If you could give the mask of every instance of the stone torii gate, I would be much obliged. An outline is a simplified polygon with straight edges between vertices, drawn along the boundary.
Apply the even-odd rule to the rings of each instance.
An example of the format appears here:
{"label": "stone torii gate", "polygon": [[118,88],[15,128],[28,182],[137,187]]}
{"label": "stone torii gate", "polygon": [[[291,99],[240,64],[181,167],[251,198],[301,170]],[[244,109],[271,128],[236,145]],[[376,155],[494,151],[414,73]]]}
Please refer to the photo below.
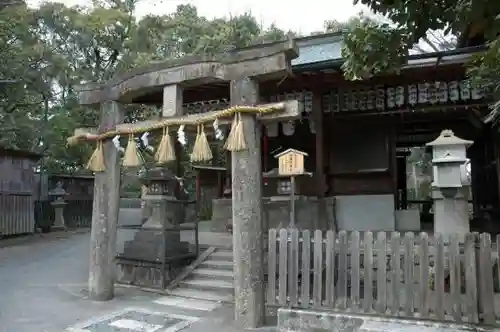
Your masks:
{"label": "stone torii gate", "polygon": [[[189,57],[160,63],[125,74],[102,85],[90,84],[80,88],[79,99],[81,105],[100,107],[101,117],[98,134],[113,130],[123,131],[161,121],[156,119],[134,124],[123,124],[123,105],[133,103],[136,97],[143,96],[151,92],[163,90],[162,119],[183,116],[183,88],[219,82],[230,82],[230,96],[231,106],[259,105],[259,82],[287,76],[291,71],[291,60],[299,55],[294,41],[290,39],[283,42],[253,46],[210,57]],[[281,102],[281,112],[260,115],[241,113],[247,148],[241,151],[231,152],[232,198],[235,304],[235,319],[242,327],[253,328],[263,324],[265,308],[263,247],[262,184],[260,129],[258,122],[283,121],[300,117],[298,101]],[[114,260],[118,212],[120,177],[119,154],[110,139],[103,142],[105,171],[96,173],[95,180],[91,238],[90,268],[88,285],[90,299],[105,301],[114,297]],[[96,131],[88,129],[77,129],[75,136]]]}

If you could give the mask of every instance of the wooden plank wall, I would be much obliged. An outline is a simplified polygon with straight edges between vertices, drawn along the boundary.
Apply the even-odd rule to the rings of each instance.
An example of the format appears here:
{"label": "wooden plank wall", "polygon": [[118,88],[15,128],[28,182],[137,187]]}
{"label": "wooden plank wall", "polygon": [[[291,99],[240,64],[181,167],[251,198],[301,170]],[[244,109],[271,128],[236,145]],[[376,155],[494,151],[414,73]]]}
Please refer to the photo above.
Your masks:
{"label": "wooden plank wall", "polygon": [[35,181],[33,168],[35,161],[26,158],[15,156],[8,156],[2,155],[0,158],[0,236],[5,236],[29,233],[33,233],[35,228],[34,223],[34,201],[33,194]]}
{"label": "wooden plank wall", "polygon": [[0,236],[18,235],[19,234],[33,233],[35,228],[34,221],[34,203],[33,196],[29,195],[16,195],[12,194],[6,195],[0,193]]}
{"label": "wooden plank wall", "polygon": [[373,232],[338,232],[316,230],[313,234],[308,230],[303,231],[282,229],[270,229],[269,233],[267,300],[269,305],[304,308],[316,308],[365,313],[373,313],[391,316],[423,318],[445,321],[494,324],[500,316],[500,287],[498,257],[498,246],[493,245],[489,234],[468,233],[463,240],[455,236],[445,240],[442,235],[432,236],[426,234]]}

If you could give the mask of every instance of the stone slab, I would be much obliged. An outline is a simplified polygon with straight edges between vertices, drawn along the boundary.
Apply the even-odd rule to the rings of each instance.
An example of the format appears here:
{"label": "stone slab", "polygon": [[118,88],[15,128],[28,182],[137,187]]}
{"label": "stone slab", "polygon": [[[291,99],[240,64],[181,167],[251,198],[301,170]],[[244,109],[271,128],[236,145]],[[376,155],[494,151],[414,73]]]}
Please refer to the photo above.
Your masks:
{"label": "stone slab", "polygon": [[160,305],[171,306],[185,309],[189,310],[212,311],[217,308],[221,306],[221,304],[216,302],[199,299],[192,299],[180,297],[170,296],[166,296],[158,299],[153,302]]}
{"label": "stone slab", "polygon": [[[335,201],[335,197],[326,197],[324,200],[326,207],[326,216],[320,217],[319,212],[319,203],[316,197],[301,196],[296,202],[295,208],[296,210],[296,227],[302,230],[307,229],[314,231],[314,224],[311,220],[317,220],[322,218],[320,224],[327,225],[333,225]],[[267,197],[263,199],[263,206],[264,226],[266,233],[268,228],[282,228],[288,226],[290,215],[290,206],[289,197],[285,197],[286,200],[280,201],[273,201]],[[226,198],[212,199],[212,212],[211,229],[216,232],[225,231],[228,223],[232,218],[232,199]]]}
{"label": "stone slab", "polygon": [[155,331],[160,332],[176,332],[185,328],[200,318],[194,317],[154,312],[142,309],[137,309],[131,308],[118,312],[76,325],[66,330],[68,332],[131,332],[135,331],[140,332]]}
{"label": "stone slab", "polygon": [[395,213],[394,196],[390,194],[383,194],[381,195],[339,195],[335,196],[335,215],[337,219],[337,225],[339,230],[354,231],[354,230],[363,231],[395,231]]}
{"label": "stone slab", "polygon": [[464,324],[445,323],[425,320],[415,320],[365,315],[346,314],[337,312],[314,310],[286,309],[282,308],[278,310],[278,331],[283,332],[301,332],[305,331],[326,332],[400,332],[451,332],[466,331],[481,332],[485,331],[496,332],[500,332],[500,329],[492,328],[484,328],[476,326]]}

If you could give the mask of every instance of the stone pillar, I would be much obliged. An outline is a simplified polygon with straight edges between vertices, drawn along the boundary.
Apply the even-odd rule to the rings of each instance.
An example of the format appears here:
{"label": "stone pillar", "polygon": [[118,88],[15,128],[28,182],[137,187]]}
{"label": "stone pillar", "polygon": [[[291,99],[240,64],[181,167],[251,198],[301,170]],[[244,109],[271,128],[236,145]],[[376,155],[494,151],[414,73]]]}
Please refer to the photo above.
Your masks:
{"label": "stone pillar", "polygon": [[[168,117],[179,116],[184,115],[183,100],[183,88],[176,84],[175,85],[171,85],[163,87],[163,94],[162,117]],[[177,158],[175,162],[175,175],[178,177],[182,177],[184,172],[182,168],[181,159],[181,155],[183,151],[182,145],[176,140],[174,140],[174,144],[175,154]]]}
{"label": "stone pillar", "polygon": [[[263,245],[262,222],[263,224],[261,151],[261,140],[260,130],[255,115],[241,115],[247,146],[246,150],[232,153],[231,163],[232,183],[232,204],[233,238],[234,272],[235,302],[235,320],[242,328],[255,328],[264,324],[265,311]],[[246,78],[230,82],[231,106],[256,105],[259,100],[258,83],[249,78]]]}
{"label": "stone pillar", "polygon": [[[90,251],[90,258],[88,288],[89,296],[90,300],[102,301],[111,300],[114,296],[115,268],[114,258],[115,254],[117,224],[118,222],[120,176],[120,166],[119,162],[120,158],[117,150],[111,140],[106,140],[103,145],[104,155],[106,170],[95,174]],[[114,101],[109,101],[101,104],[101,111],[99,132],[104,132],[113,128],[118,124],[122,123],[124,115],[121,105]]]}
{"label": "stone pillar", "polygon": [[470,231],[469,212],[468,204],[470,186],[464,185],[463,187],[454,189],[450,196],[447,197],[446,191],[445,191],[438,187],[433,186],[434,216],[434,233],[439,233],[444,235],[459,234],[464,236]]}
{"label": "stone pillar", "polygon": [[183,114],[183,92],[182,88],[178,85],[170,85],[164,87],[163,92],[163,97],[162,116],[167,117],[178,116]]}
{"label": "stone pillar", "polygon": [[67,228],[64,217],[64,208],[67,203],[62,200],[57,200],[53,202],[51,202],[51,204],[54,208],[55,219],[54,222],[53,228],[58,229],[62,229],[66,230]]}

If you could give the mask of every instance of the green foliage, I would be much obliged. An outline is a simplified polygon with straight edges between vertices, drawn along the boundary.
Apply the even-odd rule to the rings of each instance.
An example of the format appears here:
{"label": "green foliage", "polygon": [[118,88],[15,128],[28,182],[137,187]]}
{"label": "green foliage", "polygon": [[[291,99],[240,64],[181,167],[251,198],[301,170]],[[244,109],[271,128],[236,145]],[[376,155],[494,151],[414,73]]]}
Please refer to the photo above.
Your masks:
{"label": "green foliage", "polygon": [[[398,72],[402,65],[408,52],[406,47],[407,39],[400,30],[392,28],[389,24],[376,22],[368,18],[361,18],[358,24],[351,25],[348,29],[348,33],[345,35],[344,42],[342,46],[342,55],[345,59],[343,66],[345,76],[351,80],[360,79],[366,79],[372,76],[385,72]],[[372,64],[370,67],[366,64]]]}
{"label": "green foliage", "polygon": [[[469,29],[475,29],[479,27],[484,31],[488,48],[471,62],[469,73],[476,84],[480,84],[486,87],[498,97],[500,86],[499,74],[500,70],[500,0],[451,0],[433,1],[411,0],[354,0],[355,4],[359,2],[370,8],[372,12],[389,20],[392,24],[364,21],[359,25],[351,26],[345,35],[345,43],[342,51],[343,55],[347,60],[344,65],[346,77],[350,79],[361,78],[383,72],[397,71],[405,61],[404,58],[413,47],[421,40],[425,40],[429,31],[443,30],[445,34],[467,37]],[[496,110],[500,112],[500,103],[496,102]]]}
{"label": "green foliage", "polygon": [[[91,152],[91,147],[83,145],[67,148],[64,140],[78,127],[92,127],[97,125],[99,114],[97,110],[79,106],[76,99],[74,87],[79,84],[92,81],[103,82],[120,73],[151,62],[195,54],[219,53],[229,46],[238,47],[284,39],[286,32],[272,25],[268,30],[262,29],[253,16],[248,14],[227,18],[210,20],[199,15],[194,5],[180,5],[174,13],[161,16],[149,15],[138,20],[134,15],[137,0],[94,0],[91,7],[68,7],[61,3],[45,2],[38,8],[29,8],[21,1],[12,1],[9,6],[0,6],[0,82],[8,80],[14,83],[0,85],[0,145],[45,153],[44,167],[53,172],[64,173],[81,171]],[[155,108],[137,105],[127,107],[126,122],[134,122],[146,119],[158,113]]]}

